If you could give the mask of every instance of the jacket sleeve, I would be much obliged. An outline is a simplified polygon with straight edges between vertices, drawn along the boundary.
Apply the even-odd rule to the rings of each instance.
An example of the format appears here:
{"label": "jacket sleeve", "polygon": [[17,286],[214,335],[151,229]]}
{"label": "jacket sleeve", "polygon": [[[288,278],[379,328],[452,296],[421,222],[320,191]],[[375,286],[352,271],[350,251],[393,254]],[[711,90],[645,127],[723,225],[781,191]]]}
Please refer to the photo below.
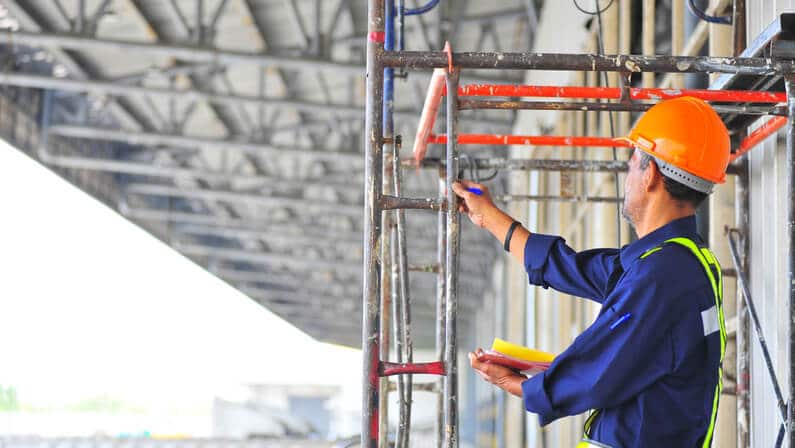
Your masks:
{"label": "jacket sleeve", "polygon": [[[609,296],[599,316],[593,324],[575,340],[573,344],[556,358],[548,370],[530,378],[522,384],[524,404],[527,410],[538,414],[541,425],[545,425],[563,416],[576,415],[588,410],[613,407],[631,398],[666,374],[672,371],[674,352],[671,335],[672,310],[667,300],[650,300],[656,297],[664,297],[664,286],[651,275],[634,277],[632,282],[622,281]],[[629,316],[620,321],[623,316]]]}
{"label": "jacket sleeve", "polygon": [[546,288],[550,287],[564,293],[593,300],[600,303],[604,302],[606,286],[611,273],[616,266],[620,266],[619,249],[596,249],[578,252],[569,247],[561,237],[541,234],[531,234],[525,246],[524,261],[529,283]]}

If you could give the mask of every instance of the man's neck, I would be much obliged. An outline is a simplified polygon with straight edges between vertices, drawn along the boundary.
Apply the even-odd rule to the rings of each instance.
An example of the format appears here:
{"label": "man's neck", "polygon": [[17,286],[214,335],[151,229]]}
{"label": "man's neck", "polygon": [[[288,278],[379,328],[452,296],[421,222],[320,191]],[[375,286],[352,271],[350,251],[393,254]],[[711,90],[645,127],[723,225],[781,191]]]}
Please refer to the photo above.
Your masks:
{"label": "man's neck", "polygon": [[695,208],[689,205],[681,205],[677,202],[669,202],[664,204],[659,204],[659,206],[651,206],[645,212],[641,221],[635,224],[635,230],[639,239],[675,220],[695,214]]}

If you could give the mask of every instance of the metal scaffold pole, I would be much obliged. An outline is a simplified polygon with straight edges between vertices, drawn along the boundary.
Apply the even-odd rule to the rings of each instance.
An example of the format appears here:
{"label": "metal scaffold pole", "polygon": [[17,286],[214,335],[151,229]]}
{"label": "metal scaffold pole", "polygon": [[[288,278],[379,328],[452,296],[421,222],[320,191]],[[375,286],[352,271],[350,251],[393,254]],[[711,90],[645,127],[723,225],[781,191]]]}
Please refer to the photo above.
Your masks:
{"label": "metal scaffold pole", "polygon": [[446,198],[447,202],[445,276],[446,297],[445,318],[445,353],[444,360],[446,371],[446,378],[444,384],[445,448],[458,448],[458,417],[457,339],[457,314],[460,220],[457,197],[452,188],[452,184],[457,180],[458,168],[457,136],[458,132],[458,92],[459,69],[447,73],[447,87],[448,91],[446,109],[447,140],[446,151]]}
{"label": "metal scaffold pole", "polygon": [[790,355],[788,374],[789,389],[788,394],[786,429],[790,447],[795,447],[795,428],[793,428],[793,421],[795,410],[793,410],[793,398],[795,398],[795,205],[793,201],[795,197],[795,75],[789,74],[784,77],[788,103],[788,116],[786,132],[787,170],[787,217],[788,257],[788,292],[787,301],[790,317],[788,321],[789,347],[789,357]]}
{"label": "metal scaffold pole", "polygon": [[379,341],[380,321],[380,264],[378,254],[379,241],[381,233],[382,157],[383,133],[382,135],[383,67],[380,58],[384,29],[384,0],[368,0],[368,33],[366,62],[365,145],[365,172],[364,181],[365,185],[363,260],[363,323],[362,327],[363,373],[362,421],[361,447],[377,448],[379,435],[379,391],[380,345]]}
{"label": "metal scaffold pole", "polygon": [[[437,280],[436,321],[436,359],[444,359],[446,351],[446,285],[447,219],[446,213],[439,213],[437,227],[437,263],[438,267]],[[438,381],[436,430],[437,446],[441,447],[444,441],[444,398],[443,394],[445,377],[441,377]],[[446,197],[446,173],[445,168],[440,166],[438,170],[438,184],[440,201]]]}

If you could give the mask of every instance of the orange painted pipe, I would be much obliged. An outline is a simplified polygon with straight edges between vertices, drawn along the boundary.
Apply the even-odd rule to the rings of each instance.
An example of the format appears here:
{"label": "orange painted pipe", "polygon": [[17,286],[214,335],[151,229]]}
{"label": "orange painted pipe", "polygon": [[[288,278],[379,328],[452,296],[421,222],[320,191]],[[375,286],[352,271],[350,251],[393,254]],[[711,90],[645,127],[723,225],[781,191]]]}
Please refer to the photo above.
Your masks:
{"label": "orange painted pipe", "polygon": [[[458,137],[458,144],[506,145],[560,146],[605,147],[632,147],[631,143],[624,140],[604,137],[566,136],[538,136],[475,134],[460,134]],[[430,144],[446,144],[447,140],[447,135],[432,135],[427,142]]]}
{"label": "orange painted pipe", "polygon": [[752,149],[761,142],[787,124],[787,117],[778,116],[769,120],[746,137],[741,143],[736,152],[730,156],[730,162],[734,161]]}
{"label": "orange painted pipe", "polygon": [[[473,84],[459,87],[459,96],[494,96],[519,97],[572,98],[607,99],[621,99],[621,89],[616,87],[547,86],[535,85],[507,85]],[[786,92],[771,92],[728,90],[678,89],[642,88],[630,88],[629,92],[630,98],[634,100],[660,100],[688,96],[699,98],[706,101],[725,102],[782,103],[786,102]]]}

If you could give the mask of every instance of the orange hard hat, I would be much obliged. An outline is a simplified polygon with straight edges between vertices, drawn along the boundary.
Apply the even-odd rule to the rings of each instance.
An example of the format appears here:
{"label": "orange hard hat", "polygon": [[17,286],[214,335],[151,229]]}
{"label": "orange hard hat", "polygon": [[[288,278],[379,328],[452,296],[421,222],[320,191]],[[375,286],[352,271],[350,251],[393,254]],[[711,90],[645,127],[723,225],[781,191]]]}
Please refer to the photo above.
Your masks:
{"label": "orange hard hat", "polygon": [[727,129],[719,116],[705,101],[696,98],[686,96],[659,102],[647,111],[638,121],[627,137],[623,138],[639,149],[653,156],[663,174],[704,193],[709,193],[715,183],[724,183],[730,154],[730,141]]}

